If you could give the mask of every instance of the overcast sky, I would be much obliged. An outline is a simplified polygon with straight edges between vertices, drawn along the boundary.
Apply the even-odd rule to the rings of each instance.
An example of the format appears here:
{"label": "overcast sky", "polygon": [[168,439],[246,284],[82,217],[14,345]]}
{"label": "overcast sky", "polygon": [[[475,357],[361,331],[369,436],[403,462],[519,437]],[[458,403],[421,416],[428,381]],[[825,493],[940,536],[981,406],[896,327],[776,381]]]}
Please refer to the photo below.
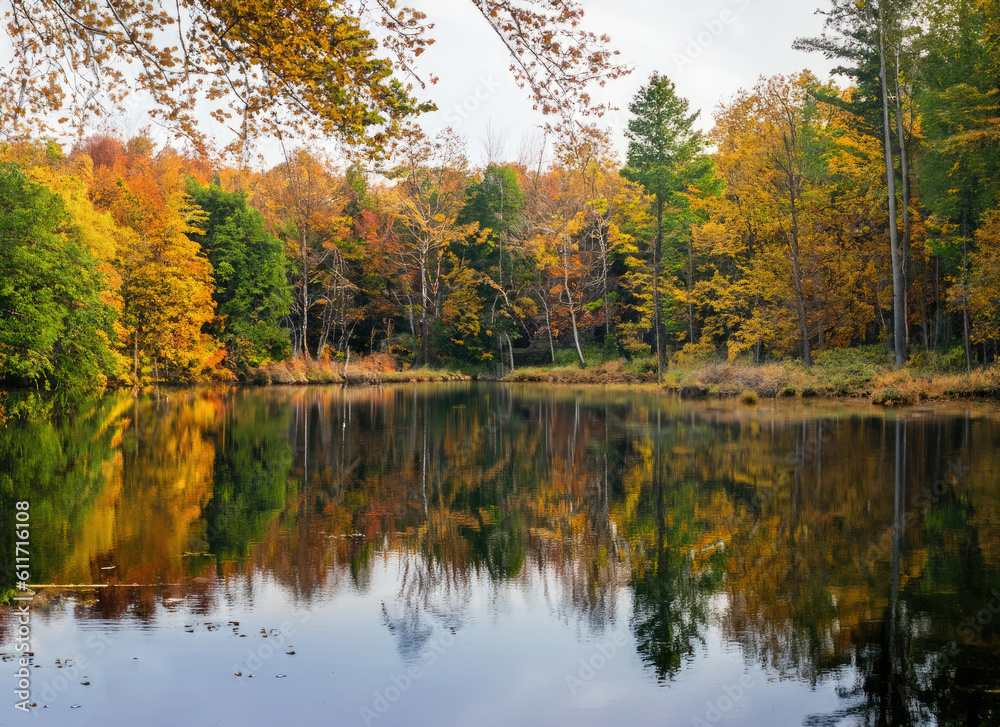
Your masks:
{"label": "overcast sky", "polygon": [[[597,95],[621,109],[605,118],[605,124],[615,130],[621,151],[625,150],[622,132],[628,118],[627,105],[638,88],[657,70],[673,80],[680,94],[690,100],[693,110],[701,109],[703,128],[710,127],[713,109],[740,89],[751,87],[761,75],[788,74],[808,68],[825,80],[832,65],[820,55],[791,50],[795,37],[820,34],[823,18],[815,14],[817,7],[826,7],[827,0],[599,0],[582,0],[588,29],[609,35],[623,62],[634,68],[631,75],[611,83]],[[541,117],[533,112],[525,90],[518,89],[510,74],[506,50],[468,0],[414,0],[437,25],[432,34],[438,41],[420,58],[421,66],[439,76],[440,82],[424,92],[441,110],[423,118],[424,127],[434,131],[451,126],[468,138],[472,159],[482,159],[482,143],[488,125],[506,134],[508,155],[515,158],[523,137],[536,128]]]}

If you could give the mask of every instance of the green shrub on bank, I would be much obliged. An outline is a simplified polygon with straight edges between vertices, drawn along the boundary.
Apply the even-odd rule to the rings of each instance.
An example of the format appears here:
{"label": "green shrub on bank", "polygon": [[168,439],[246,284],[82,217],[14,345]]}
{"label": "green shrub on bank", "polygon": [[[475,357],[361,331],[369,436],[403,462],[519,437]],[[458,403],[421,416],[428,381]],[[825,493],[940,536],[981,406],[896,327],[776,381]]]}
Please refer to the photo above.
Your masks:
{"label": "green shrub on bank", "polygon": [[825,387],[842,396],[846,396],[866,392],[872,381],[879,373],[893,368],[893,360],[882,345],[872,345],[848,349],[833,349],[817,352],[814,357],[813,373]]}
{"label": "green shrub on bank", "polygon": [[635,356],[625,364],[625,372],[638,376],[657,373],[657,361],[655,355],[643,355],[641,356]]}
{"label": "green shrub on bank", "polygon": [[910,358],[909,367],[924,375],[933,374],[956,373],[965,372],[967,368],[967,360],[963,345],[958,345],[943,351],[921,349],[914,352]]}
{"label": "green shrub on bank", "polygon": [[895,388],[890,388],[877,393],[872,399],[874,404],[885,406],[907,406],[914,404],[914,399],[911,394],[902,392]]}

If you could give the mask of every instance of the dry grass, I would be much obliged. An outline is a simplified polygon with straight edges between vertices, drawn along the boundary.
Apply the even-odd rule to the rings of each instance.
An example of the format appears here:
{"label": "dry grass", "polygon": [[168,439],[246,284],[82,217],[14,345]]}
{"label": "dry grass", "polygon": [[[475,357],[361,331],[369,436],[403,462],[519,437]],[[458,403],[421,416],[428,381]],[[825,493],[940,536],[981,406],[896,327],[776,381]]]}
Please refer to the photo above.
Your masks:
{"label": "dry grass", "polygon": [[676,366],[668,373],[666,385],[688,399],[709,396],[737,397],[746,391],[756,392],[762,397],[819,396],[869,398],[876,403],[904,405],[923,400],[943,400],[963,398],[1000,398],[1000,366],[977,370],[970,376],[963,374],[928,373],[912,368],[896,369],[867,363],[853,363],[846,365],[815,365],[808,370],[797,364],[767,364],[758,366],[742,363],[709,363],[701,365]]}
{"label": "dry grass", "polygon": [[646,382],[650,377],[646,374],[633,374],[628,372],[624,361],[617,360],[584,369],[574,366],[547,368],[527,367],[516,370],[503,381],[520,383],[529,382],[542,382],[572,384],[624,384]]}
{"label": "dry grass", "polygon": [[[664,388],[675,391],[685,398],[699,398],[707,396],[738,397],[751,393],[763,398],[803,396],[860,397],[885,405],[904,405],[924,400],[941,400],[965,398],[1000,398],[1000,366],[974,371],[971,376],[960,373],[931,373],[916,366],[897,370],[863,352],[853,351],[822,359],[808,370],[796,363],[777,363],[754,365],[744,362],[717,362],[693,359],[675,363],[665,374]],[[248,380],[259,385],[349,384],[376,385],[398,383],[463,381],[472,378],[457,372],[426,369],[402,369],[394,357],[382,353],[351,360],[345,377],[344,362],[289,360],[250,370]],[[639,389],[644,386],[655,386],[656,375],[619,360],[581,369],[576,366],[520,368],[503,380],[518,383],[537,382],[575,385],[599,385]]]}
{"label": "dry grass", "polygon": [[401,368],[396,358],[388,354],[380,353],[375,353],[370,355],[351,360],[348,368],[348,372],[357,371],[372,373],[397,372]]}
{"label": "dry grass", "polygon": [[797,390],[805,384],[803,372],[795,367],[778,364],[768,364],[757,366],[741,363],[720,363],[716,362],[698,367],[676,367],[668,373],[666,385],[687,397],[706,396],[740,397],[743,392],[752,391],[765,398],[774,398],[789,390]]}
{"label": "dry grass", "polygon": [[[1000,398],[1000,369],[995,366],[987,369],[974,370],[971,374],[948,374],[922,375],[909,369],[881,372],[874,377],[871,383],[876,403],[885,398],[891,403],[905,403],[920,400],[929,400],[972,398]],[[893,402],[892,392],[896,394],[901,401]]]}
{"label": "dry grass", "polygon": [[292,359],[249,370],[248,382],[258,385],[357,384],[364,385],[377,385],[389,383],[467,381],[472,378],[455,372],[426,369],[400,370],[395,358],[380,353],[350,361],[345,375],[345,361],[304,361],[300,359]]}
{"label": "dry grass", "polygon": [[386,371],[376,375],[379,383],[407,383],[430,382],[461,381],[469,381],[472,377],[455,372],[426,369],[410,369],[401,371]]}
{"label": "dry grass", "polygon": [[306,361],[302,359],[295,358],[253,369],[248,372],[248,380],[252,383],[259,385],[285,385],[330,384],[343,383],[344,379],[339,370],[340,366],[328,361]]}

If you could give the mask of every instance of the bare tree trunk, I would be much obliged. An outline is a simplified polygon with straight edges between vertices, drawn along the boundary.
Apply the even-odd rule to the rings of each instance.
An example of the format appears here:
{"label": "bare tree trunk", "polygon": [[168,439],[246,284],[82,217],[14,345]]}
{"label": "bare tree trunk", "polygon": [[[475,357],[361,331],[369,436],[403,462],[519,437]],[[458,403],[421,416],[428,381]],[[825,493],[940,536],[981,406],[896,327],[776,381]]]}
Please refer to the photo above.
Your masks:
{"label": "bare tree trunk", "polygon": [[422,255],[420,263],[420,283],[421,287],[420,310],[419,330],[416,348],[419,350],[415,363],[416,367],[422,366],[427,364],[427,340],[428,291],[427,280],[427,272],[426,259]]}
{"label": "bare tree trunk", "polygon": [[661,337],[661,323],[659,285],[661,261],[663,202],[661,197],[657,194],[657,230],[653,253],[653,277],[652,281],[653,293],[653,320],[657,367],[658,384],[663,382],[663,349]]}
{"label": "bare tree trunk", "polygon": [[883,122],[885,161],[888,191],[890,248],[892,261],[894,338],[895,361],[897,368],[905,365],[907,359],[906,338],[905,282],[902,256],[898,236],[895,173],[891,139],[892,135],[889,108],[886,55],[886,33],[883,7],[880,3],[878,10],[878,20],[879,52],[883,113]]}
{"label": "bare tree trunk", "polygon": [[790,195],[792,218],[792,225],[790,238],[792,257],[792,262],[797,312],[803,356],[803,363],[806,368],[810,367],[812,363],[804,303],[803,278],[800,264],[797,198],[795,191],[795,180],[790,166],[789,173]]}
{"label": "bare tree trunk", "polygon": [[137,324],[133,336],[133,360],[135,384],[138,385],[139,381],[138,371],[139,367],[139,328]]}
{"label": "bare tree trunk", "polygon": [[940,333],[941,307],[940,284],[940,258],[935,256],[934,285],[935,307],[934,334],[934,349],[937,350],[939,346]]}
{"label": "bare tree trunk", "polygon": [[552,362],[553,364],[555,363],[554,344],[552,331],[551,316],[549,305],[547,300],[543,298],[543,302],[545,310],[549,345]]}
{"label": "bare tree trunk", "polygon": [[[907,141],[903,119],[902,90],[899,71],[899,52],[897,48],[895,70],[895,80],[896,98],[895,102],[897,135],[899,139],[902,186],[903,247],[902,251],[904,264],[904,309],[908,320],[909,298],[913,282],[911,244],[911,228],[909,208],[910,198],[909,167],[909,156],[907,148]],[[907,337],[909,331],[907,325]]]}
{"label": "bare tree trunk", "polygon": [[972,363],[971,358],[970,323],[969,319],[968,306],[968,240],[967,235],[968,227],[966,214],[963,210],[962,229],[963,261],[963,310],[964,332],[964,344],[967,360],[967,374],[971,376]]}
{"label": "bare tree trunk", "polygon": [[693,309],[692,296],[694,281],[693,256],[693,240],[689,239],[688,244],[687,288],[688,302],[687,309],[688,307],[689,342],[695,344],[693,321]]}
{"label": "bare tree trunk", "polygon": [[307,243],[304,235],[300,235],[300,253],[302,268],[302,306],[300,326],[301,334],[301,347],[300,351],[303,358],[307,360],[310,358],[308,347],[308,319],[310,306],[309,293],[309,267]]}
{"label": "bare tree trunk", "polygon": [[574,343],[578,358],[579,365],[581,369],[586,367],[585,361],[579,340],[577,321],[575,311],[575,304],[573,300],[569,285],[569,249],[568,240],[564,238],[563,245],[564,267],[563,266],[564,280],[564,289],[569,308]]}

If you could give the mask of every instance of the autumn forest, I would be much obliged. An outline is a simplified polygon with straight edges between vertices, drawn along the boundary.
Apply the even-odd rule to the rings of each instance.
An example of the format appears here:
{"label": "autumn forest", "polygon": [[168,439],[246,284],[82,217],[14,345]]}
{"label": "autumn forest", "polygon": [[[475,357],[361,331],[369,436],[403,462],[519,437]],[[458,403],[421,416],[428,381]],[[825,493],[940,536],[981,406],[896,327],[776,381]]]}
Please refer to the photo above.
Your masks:
{"label": "autumn forest", "polygon": [[[166,382],[249,379],[258,368],[289,359],[345,362],[373,357],[404,366],[446,368],[500,377],[523,365],[588,364],[622,358],[653,376],[681,355],[753,363],[793,361],[807,367],[824,351],[863,347],[893,356],[897,367],[917,358],[966,371],[996,361],[1000,324],[1000,8],[998,0],[895,0],[873,9],[833,0],[822,36],[796,40],[799,49],[838,59],[837,79],[825,82],[808,72],[766,78],[724,100],[702,119],[662,73],[648,77],[630,104],[625,154],[573,81],[583,57],[570,55],[562,70],[566,90],[556,94],[526,60],[514,70],[542,105],[552,98],[552,122],[514,158],[503,158],[487,143],[485,163],[473,165],[467,140],[452,131],[429,135],[412,121],[423,110],[383,68],[356,120],[321,115],[317,129],[350,145],[349,163],[334,162],[321,145],[282,143],[282,160],[266,169],[239,162],[239,153],[215,153],[188,125],[192,100],[177,100],[178,144],[154,145],[149,134],[81,129],[72,145],[11,125],[0,150],[0,378],[6,386],[69,392]],[[280,136],[288,129],[270,123],[248,84],[243,128]],[[419,36],[397,35],[393,49],[404,59],[420,53]],[[54,102],[22,91],[22,119]],[[607,53],[594,54],[605,81],[621,73]],[[376,54],[380,46],[358,42],[361,56]],[[303,96],[314,112],[327,100]]]}

